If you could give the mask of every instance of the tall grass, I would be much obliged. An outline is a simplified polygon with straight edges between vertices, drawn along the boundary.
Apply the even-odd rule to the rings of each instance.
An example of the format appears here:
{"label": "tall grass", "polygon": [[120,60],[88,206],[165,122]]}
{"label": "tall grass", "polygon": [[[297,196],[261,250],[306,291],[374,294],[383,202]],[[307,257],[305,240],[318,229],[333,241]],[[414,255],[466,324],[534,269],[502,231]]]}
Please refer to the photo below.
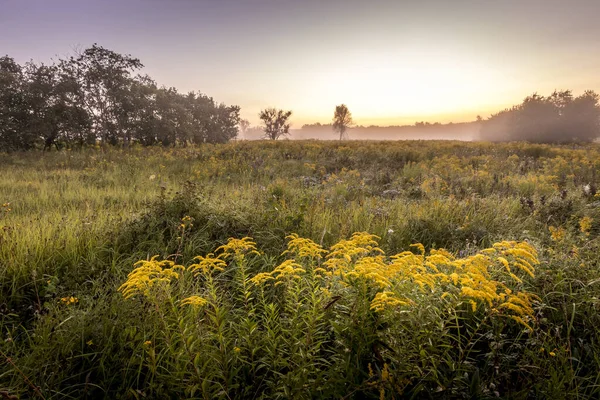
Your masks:
{"label": "tall grass", "polygon": [[[337,143],[301,142],[240,142],[223,145],[181,149],[140,148],[0,155],[0,324],[3,334],[0,391],[23,397],[64,398],[222,397],[253,398],[476,397],[542,397],[593,398],[598,397],[599,343],[598,331],[600,200],[594,189],[600,184],[600,147],[442,142],[359,142]],[[424,292],[406,277],[398,282],[413,307],[385,309],[383,316],[370,309],[370,303],[350,299],[373,299],[375,289],[350,295],[321,292],[326,287],[304,275],[301,284],[279,285],[263,292],[246,282],[258,273],[269,273],[288,257],[286,236],[295,233],[327,249],[358,231],[378,235],[378,246],[389,256],[411,249],[411,244],[422,243],[425,250],[444,248],[461,260],[504,240],[526,241],[537,249],[540,262],[534,277],[522,276],[522,289],[537,296],[529,328],[494,317],[494,310],[472,312],[468,298],[449,303],[434,290]],[[136,262],[156,256],[187,267],[233,238],[252,237],[260,253],[241,262],[227,260],[226,272],[216,275],[212,294],[205,278],[184,277],[158,300],[140,296],[126,301],[119,290]],[[209,301],[201,307],[180,307],[179,302],[195,293]]]}

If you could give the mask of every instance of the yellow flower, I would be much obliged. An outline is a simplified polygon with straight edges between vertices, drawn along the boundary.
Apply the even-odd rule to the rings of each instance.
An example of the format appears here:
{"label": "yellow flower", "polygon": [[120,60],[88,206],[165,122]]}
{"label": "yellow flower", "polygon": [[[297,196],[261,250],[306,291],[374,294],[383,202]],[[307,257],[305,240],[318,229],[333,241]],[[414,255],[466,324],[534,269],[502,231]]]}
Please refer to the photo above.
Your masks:
{"label": "yellow flower", "polygon": [[65,297],[61,298],[61,301],[66,304],[69,305],[78,303],[79,299],[75,297],[71,296],[69,297]]}
{"label": "yellow flower", "polygon": [[146,346],[150,346],[152,343],[152,341],[148,340],[143,343],[145,347]]}
{"label": "yellow flower", "polygon": [[207,300],[199,296],[194,295],[182,300],[180,304],[183,306],[184,305],[190,305],[194,307],[200,307],[204,306],[207,302]]}
{"label": "yellow flower", "polygon": [[299,278],[301,273],[305,273],[306,272],[304,268],[293,260],[286,260],[278,266],[272,271],[271,276],[275,277],[276,280],[282,280],[288,278]]}
{"label": "yellow flower", "polygon": [[215,257],[213,253],[210,253],[205,256],[207,257],[199,256],[195,257],[196,263],[189,266],[188,270],[194,273],[195,275],[201,273],[205,275],[210,275],[215,271],[222,272],[227,265],[226,262],[221,259],[221,255]]}
{"label": "yellow flower", "polygon": [[267,281],[272,280],[274,279],[271,273],[267,273],[263,272],[256,274],[252,279],[251,277],[248,281],[252,284],[258,286]]}
{"label": "yellow flower", "polygon": [[579,220],[580,230],[583,233],[587,236],[589,236],[589,232],[592,226],[592,220],[591,218],[586,216],[587,217],[584,217]]}
{"label": "yellow flower", "polygon": [[559,228],[553,227],[555,226],[551,226],[550,225],[549,230],[550,231],[552,240],[558,242],[562,241],[565,237],[566,233],[564,229],[559,227]]}
{"label": "yellow flower", "polygon": [[236,346],[235,348],[234,346],[234,352],[236,353],[240,353],[241,351],[241,349],[240,348]]}
{"label": "yellow flower", "polygon": [[245,237],[241,239],[229,238],[227,243],[217,248],[216,251],[222,250],[222,256],[225,258],[232,256],[235,258],[242,258],[246,253],[255,254],[259,254],[256,248],[256,243],[249,237]]}
{"label": "yellow flower", "polygon": [[289,241],[287,250],[285,250],[281,255],[290,254],[294,255],[297,257],[304,257],[318,259],[322,258],[323,253],[324,254],[328,252],[321,247],[321,246],[309,239],[299,237],[297,234],[294,233],[286,237]]}
{"label": "yellow flower", "polygon": [[159,261],[155,259],[159,256],[154,256],[149,260],[141,260],[134,264],[136,267],[128,276],[128,280],[118,288],[126,299],[139,295],[149,296],[152,288],[156,286],[168,287],[171,280],[180,277],[176,270],[185,268],[183,266],[177,265],[173,262],[168,260]]}
{"label": "yellow flower", "polygon": [[371,303],[370,309],[378,312],[382,311],[387,307],[395,307],[405,305],[409,305],[409,301],[404,301],[397,298],[394,293],[387,291],[377,293]]}
{"label": "yellow flower", "polygon": [[382,382],[385,382],[389,380],[390,379],[390,375],[387,362],[386,364],[385,362],[381,373],[381,378]]}
{"label": "yellow flower", "polygon": [[411,244],[410,247],[415,247],[421,255],[423,255],[425,254],[425,250],[424,246],[420,243],[415,243],[417,244]]}

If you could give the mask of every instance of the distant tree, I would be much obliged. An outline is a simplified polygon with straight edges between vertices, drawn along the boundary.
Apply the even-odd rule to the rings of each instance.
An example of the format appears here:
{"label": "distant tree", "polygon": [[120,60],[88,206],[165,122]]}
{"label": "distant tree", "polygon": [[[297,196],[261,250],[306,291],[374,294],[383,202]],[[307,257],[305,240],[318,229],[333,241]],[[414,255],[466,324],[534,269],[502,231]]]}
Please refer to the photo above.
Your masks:
{"label": "distant tree", "polygon": [[482,123],[480,132],[482,140],[499,141],[512,141],[519,140],[542,143],[559,142],[590,142],[600,137],[600,110],[599,97],[594,91],[587,91],[581,96],[573,97],[571,90],[553,92],[550,96],[541,96],[536,93],[525,98],[521,104],[502,111],[493,115]]}
{"label": "distant tree", "polygon": [[290,126],[288,122],[289,117],[292,115],[292,111],[286,111],[273,108],[268,108],[263,110],[259,113],[259,117],[263,122],[264,138],[272,140],[276,140],[282,136],[288,135]]}
{"label": "distant tree", "polygon": [[336,106],[333,119],[333,130],[339,133],[341,141],[344,138],[347,130],[353,123],[352,116],[348,108],[344,103],[340,105]]}
{"label": "distant tree", "polygon": [[246,119],[241,119],[239,125],[239,135],[240,139],[245,139],[246,133],[250,125],[249,121]]}
{"label": "distant tree", "polygon": [[191,92],[186,95],[185,100],[186,106],[190,112],[191,116],[192,131],[190,133],[191,142],[196,144],[203,143],[223,143],[232,139],[237,135],[238,129],[240,108],[237,106],[228,106],[216,103],[212,98],[200,93]]}

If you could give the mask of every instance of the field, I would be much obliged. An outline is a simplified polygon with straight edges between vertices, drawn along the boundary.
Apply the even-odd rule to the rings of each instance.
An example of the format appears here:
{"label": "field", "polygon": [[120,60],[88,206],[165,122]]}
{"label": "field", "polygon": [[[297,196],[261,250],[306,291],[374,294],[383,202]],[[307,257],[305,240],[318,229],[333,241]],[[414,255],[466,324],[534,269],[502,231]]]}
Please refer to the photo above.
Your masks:
{"label": "field", "polygon": [[176,149],[142,148],[0,154],[0,398],[71,398],[223,398],[368,398],[563,398],[592,399],[600,397],[600,194],[600,146],[467,143],[445,141],[363,142],[278,141],[274,142],[241,142]]}

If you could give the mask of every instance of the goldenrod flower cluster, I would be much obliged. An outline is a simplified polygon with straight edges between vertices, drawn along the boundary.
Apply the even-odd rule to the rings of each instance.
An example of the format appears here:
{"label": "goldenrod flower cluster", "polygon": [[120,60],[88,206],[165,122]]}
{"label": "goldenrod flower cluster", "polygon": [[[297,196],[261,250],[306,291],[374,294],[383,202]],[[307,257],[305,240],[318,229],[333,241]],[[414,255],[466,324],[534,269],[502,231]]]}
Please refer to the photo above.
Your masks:
{"label": "goldenrod flower cluster", "polygon": [[380,237],[364,232],[358,232],[353,234],[349,240],[342,240],[332,246],[327,256],[327,260],[324,264],[332,273],[341,275],[351,268],[353,262],[360,258],[370,255],[380,255],[384,253],[378,246],[376,239]]}
{"label": "goldenrod flower cluster", "polygon": [[289,240],[288,245],[288,249],[283,252],[282,255],[289,254],[296,257],[300,258],[304,258],[321,259],[323,255],[327,253],[321,246],[309,239],[298,237],[300,236],[294,233],[285,238]]}
{"label": "goldenrod flower cluster", "polygon": [[60,299],[64,304],[68,305],[75,304],[79,302],[79,299],[75,297],[71,296],[69,297],[64,297]]}
{"label": "goldenrod flower cluster", "polygon": [[[444,249],[433,250],[427,255],[423,244],[415,244],[411,246],[416,252],[406,251],[387,258],[378,246],[377,236],[362,232],[354,234],[349,240],[343,240],[331,247],[324,264],[328,269],[329,280],[325,284],[328,294],[336,281],[343,287],[364,281],[377,290],[371,302],[371,309],[378,312],[400,306],[409,306],[414,303],[407,297],[399,296],[396,287],[412,283],[424,293],[437,294],[442,298],[467,299],[475,312],[481,303],[490,310],[509,317],[529,328],[527,321],[533,319],[533,296],[524,292],[513,292],[511,288],[523,282],[520,275],[534,276],[535,266],[539,263],[536,250],[528,242],[504,241],[471,256],[457,259]],[[261,284],[270,280],[281,280],[287,277],[301,278],[308,268],[296,259],[288,259],[270,273],[262,272],[249,280],[255,284]],[[309,240],[290,234],[288,248],[284,253],[319,258],[327,252]]]}
{"label": "goldenrod flower cluster", "polygon": [[200,307],[204,306],[207,302],[207,300],[199,296],[195,295],[182,300],[180,304],[183,305],[190,305],[196,307]]}
{"label": "goldenrod flower cluster", "polygon": [[377,311],[382,311],[386,308],[400,306],[406,306],[410,304],[410,302],[401,300],[397,298],[393,292],[387,291],[382,292],[378,292],[375,297],[371,303],[370,309]]}
{"label": "goldenrod flower cluster", "polygon": [[592,220],[591,218],[586,216],[587,217],[584,217],[579,220],[580,232],[584,233],[588,237],[590,233],[589,233],[592,227]]}
{"label": "goldenrod flower cluster", "polygon": [[[467,301],[475,313],[480,306],[497,315],[504,315],[531,329],[530,321],[534,319],[533,302],[537,299],[534,295],[517,290],[525,276],[533,277],[538,260],[536,250],[527,242],[503,241],[472,255],[458,259],[443,249],[427,251],[422,244],[412,244],[413,251],[405,251],[388,258],[379,247],[377,241],[378,237],[365,232],[357,232],[349,239],[338,242],[327,251],[313,241],[294,234],[288,236],[288,248],[281,254],[290,257],[269,272],[262,272],[244,280],[256,287],[271,281],[276,285],[299,282],[304,278],[312,280],[319,275],[322,295],[329,296],[340,294],[336,292],[354,288],[367,288],[371,310],[379,312],[400,307],[410,307],[416,304],[417,298],[442,300],[459,303]],[[151,260],[138,262],[134,271],[130,273],[128,279],[119,289],[127,299],[138,294],[148,295],[150,289],[159,282],[168,285],[172,279],[180,277],[176,270],[185,268],[170,261],[158,261],[155,256]],[[249,253],[258,254],[255,243],[249,237],[241,239],[229,239],[228,243],[218,248],[222,252],[217,257],[212,253],[194,258],[196,262],[186,270],[195,275],[201,274],[210,278],[213,273],[225,271],[228,257],[238,263]],[[205,298],[195,295],[181,301],[181,305],[203,306],[208,302]],[[414,301],[410,296],[417,296]]]}
{"label": "goldenrod flower cluster", "polygon": [[558,242],[562,241],[565,238],[566,232],[563,228],[559,227],[549,226],[549,232],[550,230],[552,240]]}
{"label": "goldenrod flower cluster", "polygon": [[194,258],[197,262],[189,266],[188,270],[192,272],[196,275],[200,273],[204,274],[206,276],[210,276],[214,271],[218,272],[223,271],[227,264],[222,258],[223,254],[215,257],[213,253],[208,253],[205,257],[201,256],[198,256]]}
{"label": "goldenrod flower cluster", "polygon": [[256,243],[249,237],[245,237],[241,239],[230,238],[226,244],[221,246],[216,249],[216,251],[222,251],[221,256],[225,259],[232,257],[235,259],[243,258],[245,254],[259,254],[256,248]]}
{"label": "goldenrod flower cluster", "polygon": [[151,289],[158,285],[164,285],[168,286],[171,280],[180,277],[176,270],[186,270],[182,265],[177,265],[172,261],[167,260],[157,261],[158,256],[154,256],[149,260],[142,260],[133,265],[137,266],[128,276],[128,280],[117,289],[122,292],[124,298],[129,298],[139,295],[149,296]]}
{"label": "goldenrod flower cluster", "polygon": [[274,269],[270,274],[278,281],[276,285],[284,282],[289,279],[295,279],[300,278],[300,274],[307,272],[301,265],[297,263],[292,260],[286,260]]}

